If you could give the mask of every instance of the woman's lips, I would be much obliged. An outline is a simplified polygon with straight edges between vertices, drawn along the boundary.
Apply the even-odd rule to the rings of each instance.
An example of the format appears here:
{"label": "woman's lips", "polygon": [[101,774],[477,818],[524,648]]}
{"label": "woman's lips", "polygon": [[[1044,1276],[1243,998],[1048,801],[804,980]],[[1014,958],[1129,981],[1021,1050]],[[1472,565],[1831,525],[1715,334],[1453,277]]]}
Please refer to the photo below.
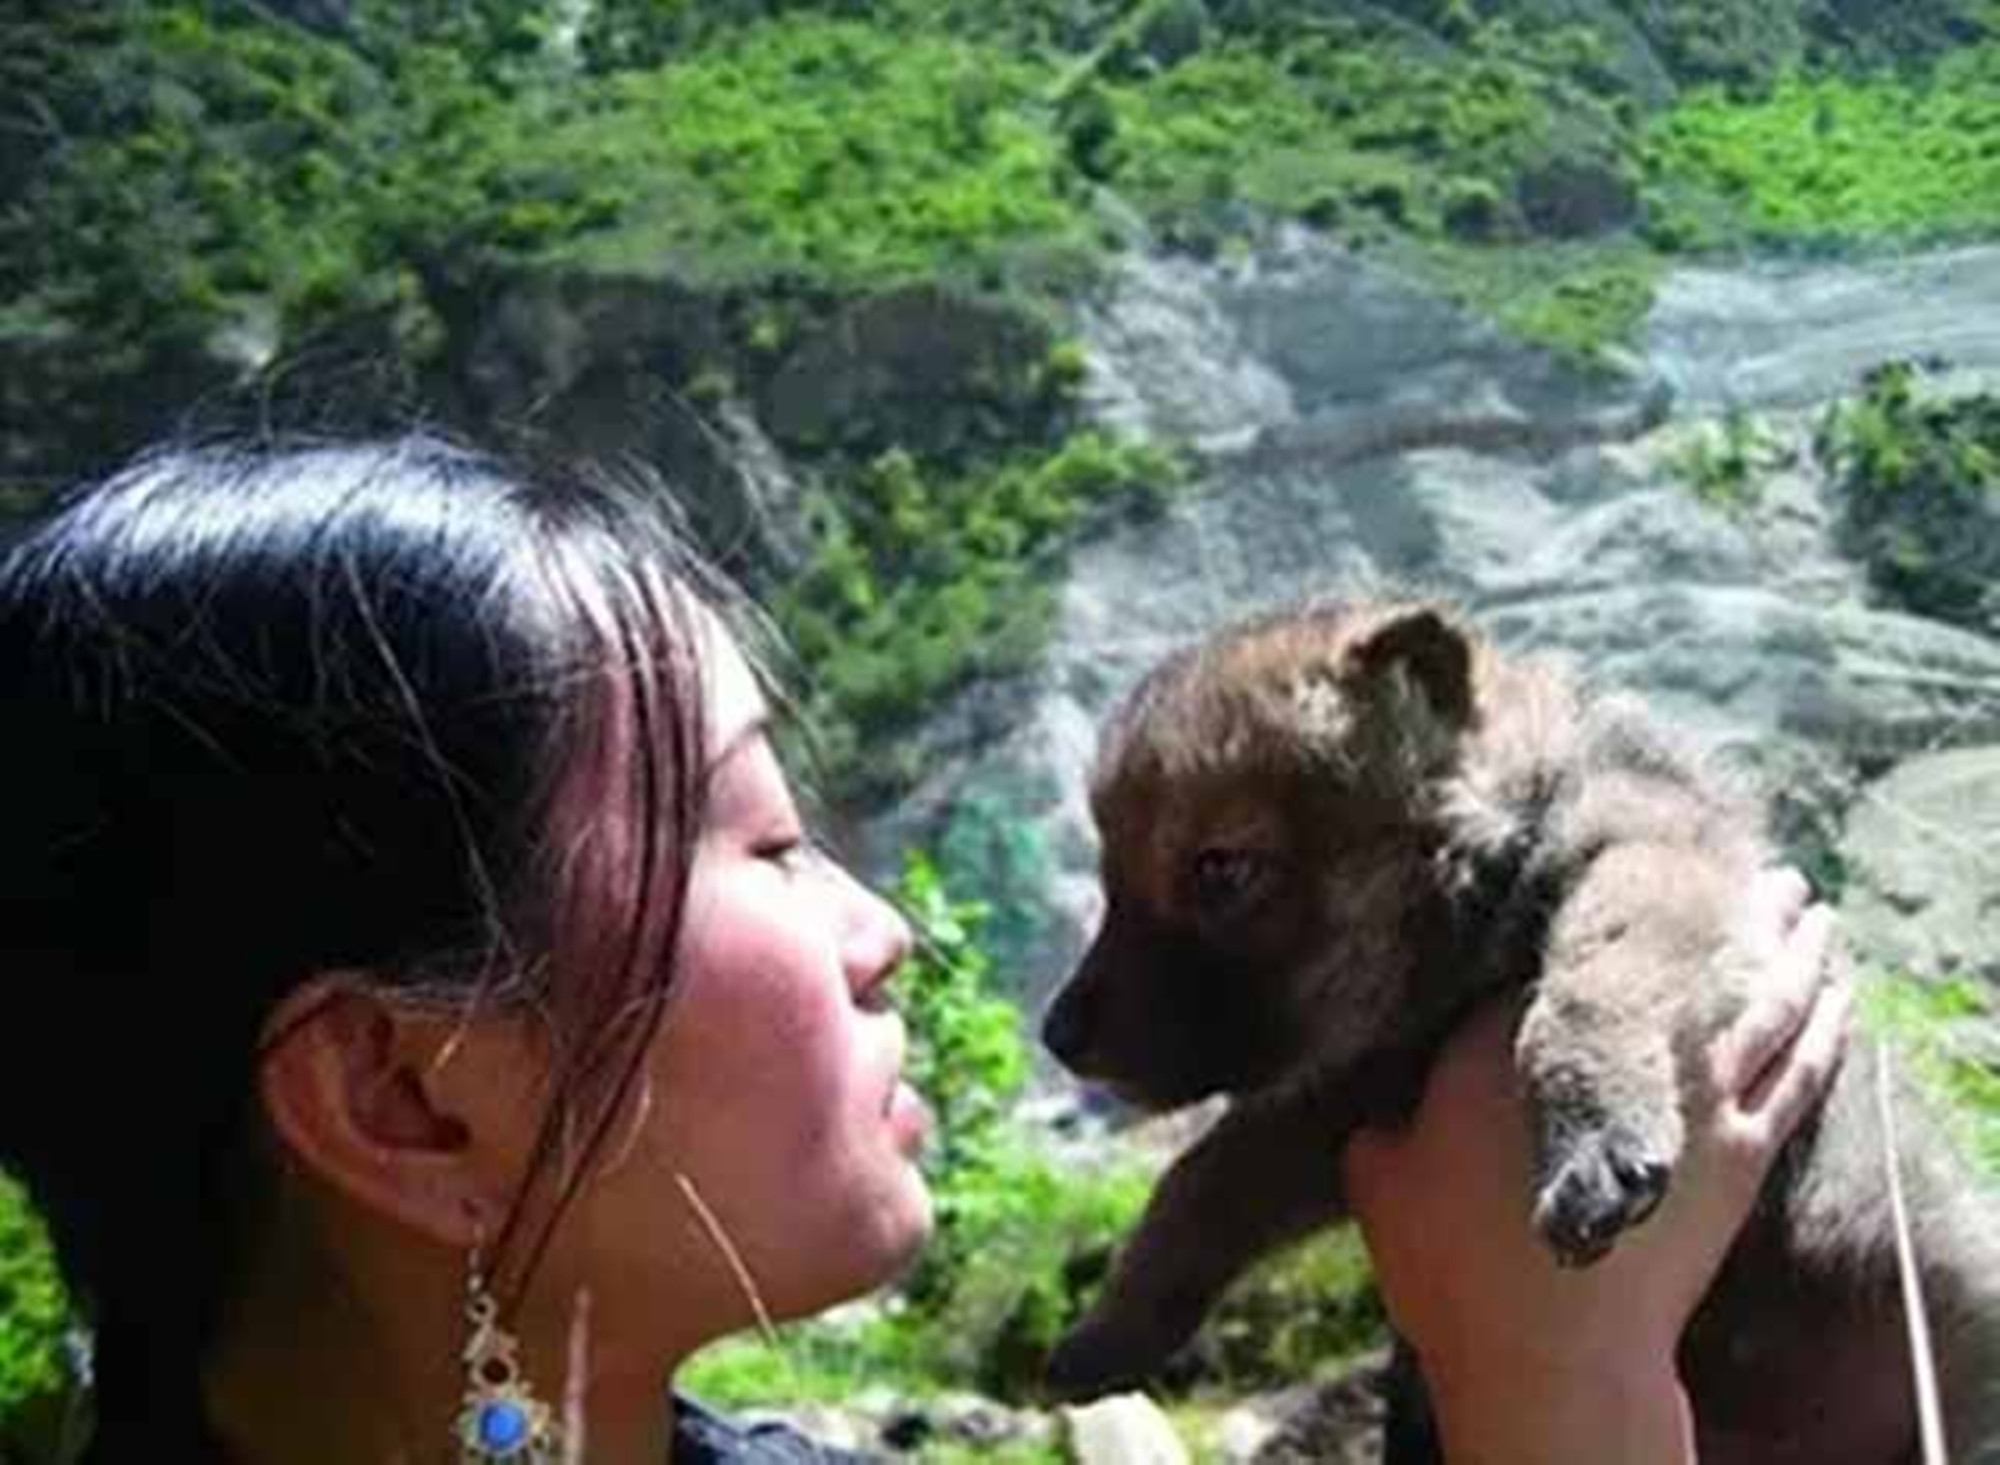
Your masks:
{"label": "woman's lips", "polygon": [[921,1149],[929,1133],[931,1121],[928,1109],[921,1097],[907,1082],[898,1080],[893,1087],[884,1106],[884,1113],[899,1146],[905,1153],[914,1154]]}

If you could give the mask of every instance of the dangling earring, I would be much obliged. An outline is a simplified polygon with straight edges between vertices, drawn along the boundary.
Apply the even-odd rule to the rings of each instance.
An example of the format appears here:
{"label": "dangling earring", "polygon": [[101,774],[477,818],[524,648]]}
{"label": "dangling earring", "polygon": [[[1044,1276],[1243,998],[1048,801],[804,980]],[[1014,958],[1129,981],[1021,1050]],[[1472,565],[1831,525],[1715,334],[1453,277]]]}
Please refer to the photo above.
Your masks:
{"label": "dangling earring", "polygon": [[466,1312],[470,1334],[463,1356],[467,1377],[463,1407],[456,1423],[463,1465],[489,1465],[493,1462],[510,1462],[514,1465],[556,1465],[559,1455],[558,1432],[550,1409],[534,1397],[519,1373],[518,1340],[498,1324],[498,1303],[487,1287],[478,1246],[474,1247],[469,1261]]}

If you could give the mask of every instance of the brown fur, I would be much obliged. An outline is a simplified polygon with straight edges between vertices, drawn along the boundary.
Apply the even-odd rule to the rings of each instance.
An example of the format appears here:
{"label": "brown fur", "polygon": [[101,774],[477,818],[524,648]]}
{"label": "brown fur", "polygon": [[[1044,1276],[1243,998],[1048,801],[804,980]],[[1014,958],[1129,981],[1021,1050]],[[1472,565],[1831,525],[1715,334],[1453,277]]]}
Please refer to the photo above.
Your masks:
{"label": "brown fur", "polygon": [[[1221,1091],[1235,1098],[1227,1114],[1167,1173],[1096,1306],[1051,1359],[1050,1382],[1064,1394],[1092,1394],[1143,1376],[1180,1344],[1250,1261],[1343,1215],[1331,1156],[1356,1125],[1405,1118],[1435,1050],[1471,1005],[1505,989],[1526,992],[1516,1051],[1536,1131],[1535,1225],[1563,1260],[1585,1266],[1648,1216],[1671,1181],[1688,1116],[1712,1100],[1693,1057],[1740,1010],[1759,957],[1741,896],[1769,855],[1757,813],[1625,700],[1589,696],[1548,664],[1505,658],[1436,606],[1366,603],[1308,608],[1247,621],[1169,659],[1145,679],[1107,728],[1092,789],[1108,908],[1095,942],[1047,1015],[1045,1039],[1069,1067],[1150,1108],[1173,1108]],[[1704,1460],[1837,1460],[1890,1465],[1913,1447],[1914,1423],[1867,1061],[1849,1061],[1821,1111],[1789,1148],[1687,1340],[1684,1366],[1695,1400]],[[1906,1086],[1902,1133],[1956,1456],[1961,1465],[2000,1465],[2000,1211],[1946,1155]]]}

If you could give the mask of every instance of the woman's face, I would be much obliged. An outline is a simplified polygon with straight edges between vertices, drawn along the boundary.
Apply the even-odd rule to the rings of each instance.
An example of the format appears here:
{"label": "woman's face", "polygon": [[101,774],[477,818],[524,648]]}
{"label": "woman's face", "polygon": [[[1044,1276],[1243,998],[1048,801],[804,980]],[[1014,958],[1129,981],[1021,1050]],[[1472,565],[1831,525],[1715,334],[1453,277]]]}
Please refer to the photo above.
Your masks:
{"label": "woman's face", "polygon": [[907,1035],[884,990],[912,941],[902,917],[807,841],[788,785],[765,734],[765,702],[734,645],[719,637],[709,660],[712,747],[705,825],[693,863],[674,997],[654,1044],[630,1142],[614,1134],[603,1177],[588,1188],[575,1220],[587,1227],[598,1312],[623,1300],[677,1313],[676,1325],[713,1313],[733,1328],[754,1321],[753,1307],[699,1212],[705,1208],[737,1254],[771,1316],[800,1316],[880,1286],[912,1259],[930,1233],[930,1201],[916,1162],[928,1122],[921,1102],[899,1077]]}

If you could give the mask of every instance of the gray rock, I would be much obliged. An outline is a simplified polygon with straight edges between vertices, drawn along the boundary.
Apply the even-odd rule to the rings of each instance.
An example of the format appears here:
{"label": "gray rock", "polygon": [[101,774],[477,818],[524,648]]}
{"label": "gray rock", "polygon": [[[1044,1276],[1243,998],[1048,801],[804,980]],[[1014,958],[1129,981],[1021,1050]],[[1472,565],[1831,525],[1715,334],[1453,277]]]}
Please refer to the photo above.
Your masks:
{"label": "gray rock", "polygon": [[1022,1442],[1047,1442],[1055,1432],[1054,1422],[1046,1415],[1032,1411],[1011,1409],[991,1399],[971,1394],[951,1394],[919,1401],[903,1401],[883,1415],[879,1431],[882,1443],[901,1452],[918,1451],[941,1440],[981,1450]]}
{"label": "gray rock", "polygon": [[2000,988],[2000,745],[1952,750],[1910,759],[1865,788],[1849,815],[1841,848],[1850,884],[1841,911],[1857,951],[1884,965],[1934,977],[1977,976]]}
{"label": "gray rock", "polygon": [[1216,1424],[1214,1432],[1214,1451],[1223,1465],[1247,1465],[1276,1433],[1278,1425],[1273,1402],[1266,1398],[1253,1398],[1236,1405]]}
{"label": "gray rock", "polygon": [[1211,437],[1240,437],[1265,425],[1292,420],[1296,415],[1287,384],[1243,337],[1242,327],[1214,296],[1212,271],[1186,259],[1136,257],[1110,300],[1084,306],[1081,320],[1088,337],[1086,400],[1096,419],[1121,432],[1147,436],[1175,436],[1198,442]]}
{"label": "gray rock", "polygon": [[1069,1457],[1077,1465],[1188,1465],[1190,1454],[1172,1425],[1158,1406],[1142,1394],[1130,1393],[1106,1397],[1084,1406],[1065,1409],[1062,1413],[1068,1436]]}
{"label": "gray rock", "polygon": [[942,1396],[930,1405],[940,1434],[947,1439],[982,1450],[1018,1442],[1048,1442],[1055,1434],[1055,1422],[1050,1416],[1036,1411],[1011,1409],[991,1399],[969,1393]]}
{"label": "gray rock", "polygon": [[1874,261],[1677,270],[1662,282],[1646,331],[1646,355],[1674,383],[1689,409],[1714,412],[1733,404],[1753,407],[1810,406],[1852,391],[1861,373],[1887,359],[1939,354],[1961,369],[2000,370],[2000,249],[1991,245]]}
{"label": "gray rock", "polygon": [[1388,1355],[1379,1352],[1364,1356],[1330,1379],[1245,1402],[1225,1417],[1218,1431],[1218,1447],[1225,1465],[1378,1465],[1383,1457],[1383,1421],[1387,1410],[1382,1386]]}
{"label": "gray rock", "polygon": [[[1101,718],[1157,657],[1224,620],[1288,598],[1411,590],[1451,596],[1512,649],[1562,655],[1594,679],[1640,694],[1770,794],[1795,857],[1830,879],[1850,800],[1900,762],[1945,749],[2000,744],[2000,639],[1875,604],[1863,569],[1840,551],[1837,510],[1809,447],[1818,403],[1855,380],[1823,369],[1821,351],[1857,361],[1920,351],[1949,323],[1968,387],[2000,377],[2000,324],[1970,302],[2000,279],[2000,249],[1965,250],[1868,266],[1708,273],[1669,281],[1648,337],[1649,370],[1702,412],[1736,399],[1761,403],[1756,478],[1736,508],[1704,504],[1690,489],[1683,464],[1697,420],[1657,426],[1647,379],[1594,386],[1523,351],[1394,273],[1302,236],[1286,235],[1256,259],[1223,265],[1145,261],[1085,320],[1095,408],[1124,427],[1201,443],[1204,476],[1160,520],[1114,527],[1072,556],[1047,656],[1021,683],[967,697],[937,720],[933,777],[871,831],[881,852],[913,839],[950,849],[947,878],[1005,901],[1009,924],[997,958],[1031,1013],[1078,955],[1100,899],[1084,784]],[[1031,831],[1033,859],[1005,864],[977,852],[1011,846],[993,831]]]}

